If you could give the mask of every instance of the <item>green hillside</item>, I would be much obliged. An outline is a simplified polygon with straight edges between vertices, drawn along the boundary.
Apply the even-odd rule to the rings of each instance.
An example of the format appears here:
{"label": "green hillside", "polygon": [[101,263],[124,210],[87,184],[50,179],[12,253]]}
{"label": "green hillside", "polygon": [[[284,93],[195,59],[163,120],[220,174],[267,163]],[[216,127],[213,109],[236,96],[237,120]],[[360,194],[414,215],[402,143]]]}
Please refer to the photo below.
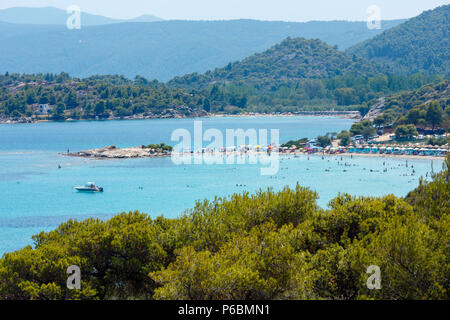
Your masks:
{"label": "green hillside", "polygon": [[347,49],[347,53],[356,55],[375,62],[385,63],[389,65],[394,72],[407,73],[416,73],[416,72],[449,74],[450,48],[450,40],[449,36],[450,26],[449,21],[450,5],[446,5],[426,12],[378,35],[371,39]]}
{"label": "green hillside", "polygon": [[372,102],[370,110],[365,119],[373,118],[377,119],[388,118],[394,121],[394,126],[406,124],[412,124],[417,127],[426,128],[430,128],[441,127],[447,130],[449,126],[450,116],[450,81],[446,80],[438,83],[426,85],[417,90],[407,91],[387,96]]}
{"label": "green hillside", "polygon": [[241,61],[230,63],[225,67],[216,69],[200,75],[196,73],[174,78],[168,83],[170,87],[201,91],[211,102],[213,111],[238,113],[243,110],[255,112],[281,112],[339,110],[360,110],[364,115],[369,109],[368,102],[376,98],[401,91],[417,89],[426,84],[443,80],[443,76],[418,74],[410,75],[401,75],[389,74],[384,67],[342,52],[318,40],[308,40],[301,38],[289,38],[263,52],[251,56]]}
{"label": "green hillside", "polygon": [[[203,107],[205,98],[199,94],[189,93],[181,89],[170,89],[165,85],[156,81],[149,81],[141,77],[136,77],[134,81],[128,79],[122,76],[94,76],[84,79],[72,78],[67,74],[63,73],[58,75],[52,74],[24,75],[12,74],[0,75],[0,119],[18,120],[27,117],[27,121],[39,119],[64,120],[69,118],[74,119],[94,119],[121,118],[138,115],[142,117],[175,117],[198,116],[204,114]],[[40,108],[43,104],[46,109],[44,113]]]}
{"label": "green hillside", "polygon": [[280,43],[261,53],[255,54],[241,61],[230,63],[225,67],[209,71],[202,75],[192,74],[176,78],[168,83],[173,86],[190,87],[202,87],[217,83],[226,83],[243,81],[250,82],[269,80],[291,80],[328,78],[341,75],[351,74],[357,76],[365,76],[383,71],[383,69],[360,58],[349,56],[333,47],[317,39],[309,40],[302,38],[288,38]]}

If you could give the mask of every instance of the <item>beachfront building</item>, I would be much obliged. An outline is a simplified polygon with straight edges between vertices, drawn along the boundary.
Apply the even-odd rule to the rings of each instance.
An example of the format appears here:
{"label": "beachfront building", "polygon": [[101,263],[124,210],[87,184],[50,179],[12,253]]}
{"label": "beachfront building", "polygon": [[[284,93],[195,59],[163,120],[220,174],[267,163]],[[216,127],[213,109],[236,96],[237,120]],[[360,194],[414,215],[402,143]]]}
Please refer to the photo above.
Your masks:
{"label": "beachfront building", "polygon": [[40,115],[48,115],[52,109],[52,107],[47,104],[38,104],[36,112]]}

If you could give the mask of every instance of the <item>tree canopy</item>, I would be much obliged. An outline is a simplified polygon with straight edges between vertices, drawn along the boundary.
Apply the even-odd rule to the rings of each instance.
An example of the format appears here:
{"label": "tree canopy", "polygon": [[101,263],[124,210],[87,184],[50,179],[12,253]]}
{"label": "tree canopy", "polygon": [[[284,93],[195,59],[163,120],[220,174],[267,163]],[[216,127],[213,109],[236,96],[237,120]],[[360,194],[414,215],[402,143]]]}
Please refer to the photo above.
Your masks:
{"label": "tree canopy", "polygon": [[409,20],[378,35],[371,39],[365,41],[350,48],[346,52],[349,54],[353,54],[371,61],[386,64],[390,67],[391,72],[397,73],[410,74],[418,72],[432,74],[448,74],[450,57],[449,53],[450,41],[448,36],[449,30],[448,18],[450,11],[450,5],[443,5],[433,10],[425,11],[420,15]]}

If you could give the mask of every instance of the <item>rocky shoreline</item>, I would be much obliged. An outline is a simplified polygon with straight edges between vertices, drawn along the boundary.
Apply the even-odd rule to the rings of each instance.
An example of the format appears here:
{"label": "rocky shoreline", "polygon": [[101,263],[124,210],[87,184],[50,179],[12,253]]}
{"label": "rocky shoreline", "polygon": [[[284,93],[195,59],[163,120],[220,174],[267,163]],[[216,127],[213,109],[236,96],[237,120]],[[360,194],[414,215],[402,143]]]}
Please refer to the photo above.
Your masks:
{"label": "rocky shoreline", "polygon": [[139,158],[143,158],[166,157],[171,155],[171,152],[166,150],[154,149],[147,148],[143,146],[137,147],[123,148],[119,148],[115,146],[106,146],[106,147],[98,149],[85,150],[73,153],[67,153],[62,155],[74,157],[78,157],[96,159],[116,159]]}

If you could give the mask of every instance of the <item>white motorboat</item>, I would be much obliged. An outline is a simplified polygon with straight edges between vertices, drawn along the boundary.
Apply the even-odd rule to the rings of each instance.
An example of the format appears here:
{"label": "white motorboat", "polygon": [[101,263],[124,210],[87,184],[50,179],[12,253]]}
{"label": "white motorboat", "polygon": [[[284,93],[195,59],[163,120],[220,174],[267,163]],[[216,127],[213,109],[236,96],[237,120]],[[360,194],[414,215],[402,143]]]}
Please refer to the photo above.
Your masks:
{"label": "white motorboat", "polygon": [[74,187],[74,189],[80,192],[90,192],[94,193],[99,192],[103,192],[103,188],[101,187],[96,186],[95,183],[91,182],[89,182],[84,186],[78,186]]}

